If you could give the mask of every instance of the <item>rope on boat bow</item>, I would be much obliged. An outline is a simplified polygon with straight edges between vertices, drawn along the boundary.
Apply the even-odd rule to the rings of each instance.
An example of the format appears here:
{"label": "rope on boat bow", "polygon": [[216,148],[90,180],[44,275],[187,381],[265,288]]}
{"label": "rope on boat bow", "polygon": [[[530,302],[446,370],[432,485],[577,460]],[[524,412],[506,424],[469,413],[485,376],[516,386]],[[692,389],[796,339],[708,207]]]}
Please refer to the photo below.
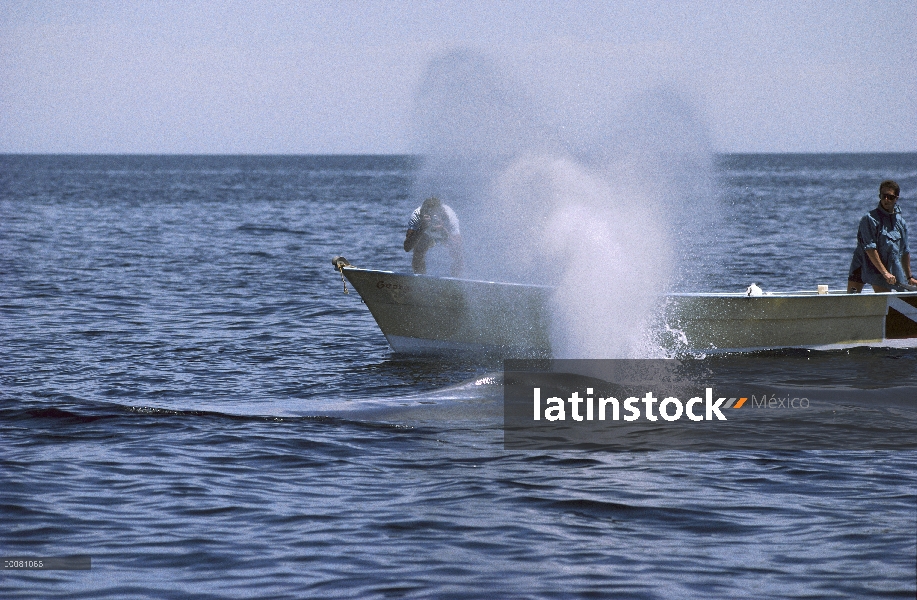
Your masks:
{"label": "rope on boat bow", "polygon": [[343,285],[345,294],[349,294],[346,284],[347,283],[343,273],[343,267],[348,266],[352,266],[347,259],[342,256],[339,256],[332,259],[332,264],[336,270],[340,272],[341,278]]}

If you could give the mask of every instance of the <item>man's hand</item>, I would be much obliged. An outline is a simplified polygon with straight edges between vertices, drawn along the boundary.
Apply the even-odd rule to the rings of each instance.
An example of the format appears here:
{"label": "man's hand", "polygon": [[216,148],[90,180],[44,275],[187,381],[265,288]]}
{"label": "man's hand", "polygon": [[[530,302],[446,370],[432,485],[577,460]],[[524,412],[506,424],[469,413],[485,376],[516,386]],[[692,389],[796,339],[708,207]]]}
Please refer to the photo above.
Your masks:
{"label": "man's hand", "polygon": [[888,285],[893,285],[897,283],[897,280],[895,276],[889,272],[884,272],[883,276],[885,280]]}
{"label": "man's hand", "polygon": [[435,232],[440,232],[444,230],[445,226],[442,218],[429,214],[424,214],[422,218],[420,226],[422,232],[430,231]]}

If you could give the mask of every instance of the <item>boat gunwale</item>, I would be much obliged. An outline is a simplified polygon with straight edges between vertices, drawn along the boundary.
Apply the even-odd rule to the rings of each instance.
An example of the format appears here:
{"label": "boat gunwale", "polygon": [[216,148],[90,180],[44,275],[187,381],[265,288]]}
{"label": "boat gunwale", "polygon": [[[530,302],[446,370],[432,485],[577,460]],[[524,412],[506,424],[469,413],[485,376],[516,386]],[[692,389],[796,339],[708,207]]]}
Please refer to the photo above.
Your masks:
{"label": "boat gunwale", "polygon": [[[664,297],[691,298],[793,298],[814,297],[856,297],[869,296],[892,297],[917,297],[917,291],[911,292],[882,292],[866,291],[856,294],[851,294],[846,292],[820,293],[816,290],[792,290],[786,291],[765,292],[761,295],[751,296],[744,292],[668,292],[657,296]],[[420,278],[436,280],[443,280],[476,284],[486,284],[547,290],[557,289],[556,286],[471,279],[458,277],[450,277],[370,269],[344,265],[343,270],[390,275],[409,278]]]}

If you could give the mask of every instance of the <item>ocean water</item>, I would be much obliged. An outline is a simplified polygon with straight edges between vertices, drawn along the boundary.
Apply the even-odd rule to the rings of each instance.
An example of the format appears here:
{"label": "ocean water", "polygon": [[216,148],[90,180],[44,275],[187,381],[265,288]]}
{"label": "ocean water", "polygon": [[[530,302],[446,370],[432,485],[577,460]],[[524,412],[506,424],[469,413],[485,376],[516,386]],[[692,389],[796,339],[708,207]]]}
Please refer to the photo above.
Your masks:
{"label": "ocean water", "polygon": [[[491,359],[424,359],[393,355],[358,295],[347,294],[329,259],[341,253],[358,266],[408,271],[411,259],[401,249],[406,219],[419,200],[411,186],[419,163],[410,157],[205,157],[1,156],[0,161],[0,556],[92,556],[89,571],[2,571],[0,598],[609,597],[637,598],[914,597],[917,590],[917,451],[806,451],[664,452],[508,451],[503,449],[501,364]],[[766,290],[844,288],[858,218],[875,205],[878,182],[892,176],[901,184],[904,216],[917,224],[917,154],[877,155],[732,155],[719,158],[717,180],[724,219],[709,235],[710,253],[684,291],[742,291],[753,280]],[[906,345],[809,353],[814,366],[852,353],[900,387],[912,385],[917,350]]]}

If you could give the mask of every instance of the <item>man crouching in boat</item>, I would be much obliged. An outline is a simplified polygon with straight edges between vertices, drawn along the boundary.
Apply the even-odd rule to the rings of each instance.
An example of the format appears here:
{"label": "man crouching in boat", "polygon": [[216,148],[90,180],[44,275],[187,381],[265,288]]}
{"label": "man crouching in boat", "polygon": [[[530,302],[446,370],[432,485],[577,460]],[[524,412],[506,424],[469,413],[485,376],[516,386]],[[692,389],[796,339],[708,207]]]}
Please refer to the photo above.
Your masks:
{"label": "man crouching in boat", "polygon": [[451,276],[456,277],[461,276],[463,269],[462,247],[458,220],[454,211],[435,197],[430,197],[412,213],[404,242],[404,249],[407,253],[413,249],[412,269],[415,274],[426,274],[426,253],[433,246],[439,244],[446,246],[451,257]]}
{"label": "man crouching in boat", "polygon": [[899,197],[900,187],[895,181],[887,180],[880,183],[878,207],[868,213],[861,219],[857,235],[857,247],[854,253],[848,277],[848,293],[859,293],[868,282],[876,292],[890,292],[893,288],[899,291],[917,288],[917,280],[912,276],[907,235],[907,225],[896,204]]}

